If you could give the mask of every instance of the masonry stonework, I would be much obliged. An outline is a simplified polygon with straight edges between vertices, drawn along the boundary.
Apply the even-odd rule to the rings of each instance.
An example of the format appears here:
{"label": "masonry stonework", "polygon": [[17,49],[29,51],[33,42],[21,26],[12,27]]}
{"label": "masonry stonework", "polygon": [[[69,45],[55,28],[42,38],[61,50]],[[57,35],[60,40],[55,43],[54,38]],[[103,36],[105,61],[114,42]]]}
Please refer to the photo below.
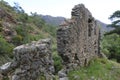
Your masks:
{"label": "masonry stonework", "polygon": [[[58,52],[61,57],[63,61],[63,65],[65,66],[65,69],[72,69],[77,67],[78,66],[86,66],[92,58],[96,57],[100,55],[99,38],[100,34],[98,33],[100,32],[98,27],[97,22],[87,8],[85,8],[83,4],[78,4],[80,5],[76,5],[72,10],[71,15],[72,15],[71,19],[67,20],[66,20],[62,23],[57,31],[57,48]],[[45,76],[45,80],[53,80],[54,66],[54,62],[52,58],[51,45],[51,40],[49,39],[43,39],[39,41],[34,41],[31,43],[22,45],[17,47],[13,50],[14,56],[14,60],[11,62],[9,62],[1,66],[0,67],[0,79],[6,75],[7,75],[12,72],[12,78],[9,80],[37,80],[40,75]],[[60,79],[58,80],[68,80],[66,72],[68,71],[63,69],[62,70],[58,72],[59,77]]]}
{"label": "masonry stonework", "polygon": [[1,72],[4,76],[5,75],[14,70],[14,73],[12,77],[12,80],[35,80],[41,75],[46,77],[46,79],[44,80],[52,80],[52,75],[53,77],[52,73],[54,72],[54,68],[53,63],[51,49],[51,40],[49,39],[42,39],[42,40],[35,42],[35,41],[31,43],[19,46],[15,48],[13,52],[14,54],[14,58],[13,62],[9,62],[4,65],[0,67],[0,74]]}
{"label": "masonry stonework", "polygon": [[94,57],[99,55],[99,29],[96,21],[92,15],[87,8],[85,8],[83,4],[78,4],[80,5],[76,5],[72,10],[71,15],[72,15],[71,19],[67,20],[66,20],[62,23],[57,31],[57,46],[58,52],[62,59],[63,59],[63,64],[68,67],[66,68],[71,68],[77,66],[86,66],[90,60]]}

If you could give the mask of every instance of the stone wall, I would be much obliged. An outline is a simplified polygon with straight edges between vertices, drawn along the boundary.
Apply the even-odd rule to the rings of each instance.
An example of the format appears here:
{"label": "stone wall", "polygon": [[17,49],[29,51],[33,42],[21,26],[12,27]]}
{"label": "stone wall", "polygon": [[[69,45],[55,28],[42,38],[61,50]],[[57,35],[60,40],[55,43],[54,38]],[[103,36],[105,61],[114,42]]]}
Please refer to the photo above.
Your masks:
{"label": "stone wall", "polygon": [[86,66],[90,60],[94,57],[99,55],[99,29],[96,21],[92,16],[92,15],[87,8],[85,8],[83,4],[78,4],[80,5],[76,5],[72,10],[71,14],[72,16],[70,20],[66,20],[62,23],[57,31],[57,46],[58,52],[61,57],[63,60],[63,64],[68,68],[73,68],[77,66]]}
{"label": "stone wall", "polygon": [[14,71],[14,73],[12,77],[12,80],[35,80],[41,75],[46,77],[46,80],[51,80],[52,78],[52,73],[54,72],[54,68],[53,63],[51,49],[51,40],[49,39],[44,39],[36,42],[35,41],[31,43],[19,46],[15,48],[13,52],[14,54],[14,58],[13,62],[9,62],[4,65],[0,67],[0,73],[3,75],[5,75],[12,71]]}
{"label": "stone wall", "polygon": [[[59,54],[63,60],[63,65],[68,69],[72,68],[72,69],[77,67],[78,66],[86,66],[92,58],[93,58],[100,55],[99,40],[99,29],[96,21],[92,16],[90,12],[85,8],[83,4],[78,4],[80,5],[76,5],[72,10],[71,15],[72,15],[71,19],[67,20],[66,20],[62,23],[57,31],[57,49]],[[9,62],[0,67],[0,78],[1,78],[6,75],[7,75],[12,72],[12,80],[36,80],[40,75],[45,76],[46,79],[44,80],[53,80],[53,74],[52,74],[54,71],[54,64],[52,59],[51,46],[51,40],[49,39],[42,39],[42,40],[19,46],[15,48],[13,52],[14,54],[14,60],[11,62]],[[67,80],[66,70],[62,69],[64,70],[59,71],[58,73],[60,80],[64,80],[61,78],[65,78],[63,79]]]}

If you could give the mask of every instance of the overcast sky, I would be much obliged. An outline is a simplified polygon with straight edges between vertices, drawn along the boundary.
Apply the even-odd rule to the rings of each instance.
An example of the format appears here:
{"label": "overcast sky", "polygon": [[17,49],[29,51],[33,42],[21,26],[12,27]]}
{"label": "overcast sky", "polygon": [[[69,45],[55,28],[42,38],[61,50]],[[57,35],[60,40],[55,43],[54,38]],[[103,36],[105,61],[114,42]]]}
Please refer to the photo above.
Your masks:
{"label": "overcast sky", "polygon": [[38,12],[36,13],[45,15],[58,16],[62,16],[68,18],[72,17],[71,16],[71,10],[74,6],[74,5],[82,3],[87,7],[95,18],[100,20],[101,21],[106,23],[110,23],[110,19],[109,21],[108,18],[114,11],[119,10],[120,10],[120,0],[3,0],[6,1],[11,5],[13,5],[14,1],[15,2],[19,3],[21,7],[25,10],[26,13],[30,14],[30,12]]}

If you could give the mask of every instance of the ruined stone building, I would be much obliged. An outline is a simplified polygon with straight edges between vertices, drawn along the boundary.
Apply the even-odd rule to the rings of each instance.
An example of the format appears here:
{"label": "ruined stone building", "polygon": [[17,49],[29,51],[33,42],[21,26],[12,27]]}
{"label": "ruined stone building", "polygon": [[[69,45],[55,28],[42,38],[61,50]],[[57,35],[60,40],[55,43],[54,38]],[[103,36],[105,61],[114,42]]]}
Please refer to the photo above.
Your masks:
{"label": "ruined stone building", "polygon": [[57,40],[58,52],[59,54],[63,60],[63,64],[65,65],[69,68],[74,67],[78,65],[80,66],[84,66],[87,65],[90,60],[94,57],[99,55],[99,29],[96,21],[92,15],[89,11],[83,4],[78,4],[80,5],[76,5],[72,10],[71,15],[72,15],[70,20],[64,20],[66,21],[62,23],[57,31]]}
{"label": "ruined stone building", "polygon": [[[67,68],[69,69],[74,68],[78,66],[86,66],[93,57],[99,56],[100,52],[99,45],[99,29],[96,21],[92,15],[87,8],[85,8],[83,4],[78,4],[80,5],[77,5],[72,9],[71,16],[72,14],[71,19],[67,20],[66,20],[62,23],[57,31],[57,47],[58,53],[61,57],[63,61],[63,65]],[[14,55],[14,59],[12,62],[8,62],[8,63],[0,67],[0,77],[2,73],[2,75],[6,75],[10,72],[14,70],[14,74],[12,76],[11,80],[37,80],[37,78],[41,75],[45,76],[45,79],[48,80],[53,80],[54,64],[54,62],[52,58],[51,45],[51,40],[49,39],[42,39],[42,40],[34,42],[28,43],[30,44],[26,44],[16,47],[13,51]],[[61,72],[60,75],[63,75]]]}

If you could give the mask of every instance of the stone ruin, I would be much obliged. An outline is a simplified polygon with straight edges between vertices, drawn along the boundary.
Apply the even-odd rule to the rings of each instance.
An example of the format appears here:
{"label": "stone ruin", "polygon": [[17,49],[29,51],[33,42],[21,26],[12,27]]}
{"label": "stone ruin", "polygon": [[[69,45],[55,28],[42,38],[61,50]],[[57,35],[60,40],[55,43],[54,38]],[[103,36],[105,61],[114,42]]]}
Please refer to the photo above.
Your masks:
{"label": "stone ruin", "polygon": [[57,31],[57,47],[59,55],[60,55],[63,60],[63,65],[67,66],[65,67],[68,68],[75,68],[77,66],[86,66],[93,57],[94,59],[94,57],[99,55],[100,54],[99,43],[99,29],[96,21],[92,16],[92,15],[87,8],[85,8],[83,4],[78,4],[80,5],[76,5],[72,10],[71,15],[72,15],[71,19],[67,20],[66,20],[62,23]]}
{"label": "stone ruin", "polygon": [[[97,22],[92,16],[90,12],[85,8],[83,4],[78,4],[80,5],[76,5],[72,10],[71,15],[72,15],[71,19],[67,20],[66,20],[62,23],[57,31],[57,47],[58,53],[61,57],[63,61],[64,68],[60,71],[58,72],[59,78],[61,80],[68,80],[66,73],[67,68],[68,70],[73,69],[79,66],[86,66],[92,58],[93,58],[100,55],[99,39],[100,33],[97,23]],[[2,75],[9,75],[9,73],[13,72],[11,80],[37,80],[39,75],[45,76],[45,80],[53,80],[54,65],[54,62],[52,58],[51,47],[51,40],[49,39],[42,39],[42,40],[19,46],[15,48],[13,52],[14,54],[14,60],[11,62],[9,62],[4,65],[0,67],[0,79]]]}
{"label": "stone ruin", "polygon": [[14,54],[14,58],[13,62],[9,62],[4,65],[0,67],[0,73],[2,73],[2,75],[6,75],[10,73],[10,72],[14,70],[15,71],[13,75],[11,80],[35,80],[41,75],[46,77],[46,80],[51,80],[53,75],[51,74],[54,72],[54,68],[53,63],[51,49],[51,40],[49,39],[44,39],[36,42],[35,41],[29,44],[22,45],[15,48],[13,52]]}

